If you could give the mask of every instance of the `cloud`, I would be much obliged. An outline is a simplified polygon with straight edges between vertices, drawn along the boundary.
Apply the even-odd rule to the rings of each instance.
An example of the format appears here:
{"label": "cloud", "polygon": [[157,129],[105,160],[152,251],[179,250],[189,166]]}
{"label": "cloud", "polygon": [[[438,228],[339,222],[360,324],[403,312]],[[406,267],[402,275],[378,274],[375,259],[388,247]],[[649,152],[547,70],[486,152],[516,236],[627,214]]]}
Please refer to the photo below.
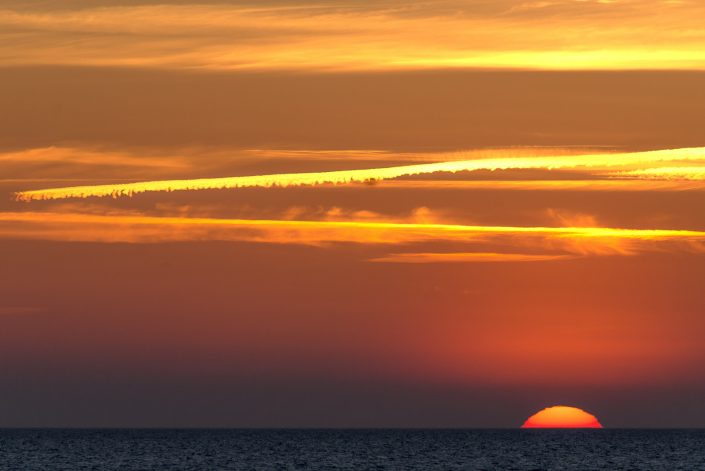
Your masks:
{"label": "cloud", "polygon": [[26,7],[14,2],[0,12],[0,58],[5,65],[51,64],[91,66],[125,66],[198,69],[309,69],[322,70],[489,67],[556,69],[588,69],[701,68],[705,65],[705,34],[698,19],[705,14],[702,2],[666,2],[659,0],[610,1],[501,1],[458,0],[435,2],[310,2],[306,4],[290,2],[131,2],[81,2],[72,8],[51,3]]}
{"label": "cloud", "polygon": [[642,179],[665,180],[674,180],[701,181],[705,180],[705,166],[695,167],[666,167],[641,169],[617,172],[612,173],[612,175],[620,177]]}
{"label": "cloud", "polygon": [[176,174],[192,170],[192,164],[181,155],[153,155],[142,153],[106,149],[52,146],[40,148],[26,149],[0,153],[0,169],[2,169],[2,180],[29,181],[56,180],[82,181],[89,178],[111,181],[123,181],[138,178],[154,178],[160,176]]}
{"label": "cloud", "polygon": [[369,260],[373,262],[396,263],[413,263],[417,264],[426,263],[457,263],[480,262],[526,262],[549,261],[573,259],[577,257],[570,255],[554,255],[532,254],[502,253],[485,253],[479,252],[475,253],[465,252],[459,253],[395,253]]}
{"label": "cloud", "polygon": [[79,164],[95,166],[102,165],[149,167],[175,167],[182,168],[187,165],[176,158],[163,156],[138,155],[127,152],[120,152],[108,150],[50,146],[50,147],[27,149],[19,151],[0,153],[0,164],[15,163],[46,163]]}
{"label": "cloud", "polygon": [[424,190],[445,189],[487,190],[546,191],[610,191],[629,192],[662,191],[666,192],[677,191],[705,191],[705,180],[658,180],[654,178],[646,180],[636,179],[616,179],[612,180],[598,179],[566,180],[432,180],[395,180],[379,182],[379,186],[387,188],[407,188]]}
{"label": "cloud", "polygon": [[[382,247],[391,245],[411,249],[407,260],[425,258],[412,246],[436,242],[467,246],[465,261],[486,261],[489,252],[494,257],[504,258],[523,257],[526,262],[537,257],[560,259],[577,255],[635,255],[648,252],[680,252],[705,253],[705,232],[689,230],[604,228],[600,227],[541,227],[477,226],[456,224],[368,221],[260,220],[146,216],[136,213],[95,214],[66,212],[0,212],[0,238],[112,243],[151,243],[185,241],[224,241],[325,246],[338,243],[362,244]],[[389,257],[397,261],[404,257],[396,254]],[[524,253],[518,254],[517,249],[525,249]]]}
{"label": "cloud", "polygon": [[441,172],[452,173],[482,170],[533,169],[571,169],[591,173],[604,173],[606,169],[617,167],[633,168],[641,166],[652,166],[675,161],[705,162],[705,148],[687,148],[655,151],[627,153],[607,153],[587,155],[550,156],[532,157],[503,157],[468,160],[459,160],[370,169],[278,174],[181,180],[150,181],[133,183],[83,186],[34,190],[17,193],[17,199],[25,201],[72,198],[129,196],[138,193],[164,191],[247,188],[251,187],[302,186],[332,184],[367,183],[409,176],[432,174]]}

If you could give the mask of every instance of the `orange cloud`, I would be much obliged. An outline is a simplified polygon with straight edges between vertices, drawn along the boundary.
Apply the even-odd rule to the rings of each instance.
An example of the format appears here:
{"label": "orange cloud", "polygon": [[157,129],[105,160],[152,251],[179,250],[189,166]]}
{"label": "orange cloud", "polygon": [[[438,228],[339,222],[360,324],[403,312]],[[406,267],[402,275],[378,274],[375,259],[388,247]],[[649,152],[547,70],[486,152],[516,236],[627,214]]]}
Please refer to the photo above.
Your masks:
{"label": "orange cloud", "polygon": [[460,160],[369,169],[322,172],[292,173],[233,177],[153,181],[132,183],[53,188],[21,192],[17,194],[17,198],[24,201],[67,198],[82,198],[96,196],[127,196],[142,192],[262,187],[360,183],[441,172],[453,173],[466,171],[520,169],[574,169],[598,173],[608,168],[650,166],[677,161],[705,161],[705,148],[687,148],[644,152],[532,157],[513,157]]}
{"label": "orange cloud", "polygon": [[73,183],[86,181],[90,182],[101,181],[121,182],[139,179],[162,178],[167,175],[188,174],[192,173],[192,164],[182,155],[168,155],[157,153],[122,151],[107,149],[52,146],[48,147],[27,149],[0,153],[0,167],[3,177],[0,181],[33,182],[49,181],[54,182],[65,181]]}
{"label": "orange cloud", "polygon": [[694,180],[618,179],[611,180],[601,179],[584,179],[582,180],[397,180],[383,181],[378,183],[381,187],[396,188],[410,188],[426,190],[441,189],[496,190],[506,190],[529,191],[537,190],[546,191],[611,191],[628,192],[661,191],[667,192],[678,191],[705,191],[705,181]]}
{"label": "orange cloud", "polygon": [[[522,256],[524,261],[580,255],[632,255],[653,251],[674,251],[705,252],[705,232],[688,230],[603,228],[599,227],[539,227],[477,226],[453,224],[368,221],[333,221],[261,220],[147,216],[136,213],[99,214],[47,212],[0,212],[0,238],[11,238],[72,241],[146,243],[172,241],[189,241],[210,240],[292,244],[323,245],[334,243],[350,243],[378,245],[406,245],[433,242],[447,242],[468,244],[468,255],[436,254],[437,259],[475,261],[505,257],[505,261]],[[431,255],[401,255],[390,255],[385,261],[429,260]],[[482,247],[510,247],[504,255],[491,254]],[[554,252],[547,255],[533,253],[537,248]],[[517,248],[526,248],[526,254],[515,254]]]}
{"label": "orange cloud", "polygon": [[52,147],[36,148],[12,152],[0,153],[0,164],[13,163],[44,163],[80,164],[93,166],[102,165],[113,165],[143,167],[173,168],[183,168],[188,167],[187,163],[178,158],[163,156],[159,157],[106,150],[50,146]]}
{"label": "orange cloud", "polygon": [[575,258],[575,256],[569,255],[520,254],[514,253],[488,253],[478,252],[474,253],[466,252],[460,253],[395,253],[369,260],[373,262],[398,263],[456,263],[479,262],[527,262],[548,261],[563,260]]}
{"label": "orange cloud", "polygon": [[668,167],[639,169],[612,173],[617,176],[642,179],[665,180],[682,180],[701,181],[705,180],[705,166],[695,166],[691,167]]}
{"label": "orange cloud", "polygon": [[[702,69],[705,64],[705,35],[698,20],[705,14],[701,1],[636,0],[627,2],[579,1],[526,2],[518,0],[502,0],[487,3],[470,0],[435,2],[361,2],[353,5],[325,4],[250,7],[221,4],[197,4],[128,6],[110,1],[97,8],[29,9],[0,9],[0,28],[5,36],[0,43],[0,58],[4,64],[66,64],[88,66],[130,66],[198,69],[308,69],[329,70],[469,67],[561,69],[610,69],[681,68]],[[89,34],[92,41],[77,41]]]}

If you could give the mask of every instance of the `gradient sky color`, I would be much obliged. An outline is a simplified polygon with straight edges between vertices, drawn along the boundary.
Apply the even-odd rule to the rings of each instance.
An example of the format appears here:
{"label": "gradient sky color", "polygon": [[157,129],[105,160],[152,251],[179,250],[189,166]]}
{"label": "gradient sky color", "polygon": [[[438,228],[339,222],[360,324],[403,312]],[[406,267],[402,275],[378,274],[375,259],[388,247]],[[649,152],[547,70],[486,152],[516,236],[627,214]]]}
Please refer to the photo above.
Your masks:
{"label": "gradient sky color", "polygon": [[311,426],[516,427],[529,415],[552,404],[580,404],[608,427],[705,426],[705,356],[702,281],[705,277],[705,36],[699,20],[705,13],[702,1],[621,0],[603,1],[446,0],[433,2],[368,1],[64,1],[0,0],[0,317],[0,426]]}

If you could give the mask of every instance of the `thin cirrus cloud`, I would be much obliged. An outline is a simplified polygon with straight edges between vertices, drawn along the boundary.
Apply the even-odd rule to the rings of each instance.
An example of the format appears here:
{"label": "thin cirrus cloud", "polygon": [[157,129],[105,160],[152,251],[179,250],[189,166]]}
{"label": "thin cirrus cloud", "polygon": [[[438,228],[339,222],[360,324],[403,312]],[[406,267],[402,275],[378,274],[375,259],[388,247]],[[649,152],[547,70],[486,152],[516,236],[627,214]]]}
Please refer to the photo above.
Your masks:
{"label": "thin cirrus cloud", "polygon": [[586,155],[493,158],[439,162],[357,170],[275,174],[231,177],[153,181],[119,184],[93,185],[52,188],[18,192],[16,198],[23,201],[113,196],[129,196],[137,193],[185,190],[226,189],[256,187],[295,186],[360,183],[394,179],[402,177],[437,173],[441,172],[452,173],[483,170],[532,169],[572,169],[599,175],[618,167],[625,171],[666,166],[674,162],[687,162],[691,164],[705,164],[705,148],[686,148],[680,149],[626,153],[609,153]]}
{"label": "thin cirrus cloud", "polygon": [[143,154],[137,155],[126,152],[102,149],[91,149],[76,147],[50,146],[52,147],[25,149],[0,153],[0,166],[2,170],[0,182],[7,181],[26,182],[52,180],[81,181],[112,180],[123,181],[136,178],[153,178],[158,175],[170,174],[191,169],[190,162],[179,156],[149,155]]}
{"label": "thin cirrus cloud", "polygon": [[[691,253],[705,253],[705,232],[689,230],[609,228],[601,227],[540,227],[478,226],[455,224],[358,221],[263,220],[181,217],[155,217],[137,213],[95,214],[68,212],[0,212],[0,237],[7,239],[20,238],[24,239],[114,243],[153,243],[183,241],[227,241],[324,246],[337,243],[365,244],[371,246],[411,247],[415,244],[436,243],[467,244],[468,250],[462,253],[399,252],[371,259],[377,262],[486,262],[490,261],[517,262],[559,260],[581,256],[608,255],[636,255],[641,253],[683,251]],[[506,252],[488,251],[486,247],[503,248]],[[523,253],[516,253],[517,247],[525,249]],[[551,253],[536,253],[540,249]]]}
{"label": "thin cirrus cloud", "polygon": [[705,166],[701,167],[668,167],[641,169],[618,172],[615,173],[616,176],[638,178],[643,179],[666,180],[682,180],[701,181],[705,180]]}
{"label": "thin cirrus cloud", "polygon": [[0,153],[0,165],[6,166],[10,164],[27,163],[70,164],[95,166],[102,165],[169,168],[183,168],[186,164],[177,158],[160,156],[162,157],[143,155],[135,156],[128,153],[102,150],[95,150],[79,148],[51,146],[51,147],[27,149],[10,152]]}
{"label": "thin cirrus cloud", "polygon": [[525,262],[544,261],[565,260],[577,257],[573,255],[537,254],[503,253],[470,252],[450,253],[439,253],[427,252],[425,253],[396,253],[377,258],[371,259],[372,262],[405,263],[456,263],[479,262]]}
{"label": "thin cirrus cloud", "polygon": [[[643,180],[641,176],[633,179],[576,179],[568,180],[558,179],[544,180],[540,179],[520,180],[400,180],[383,181],[378,184],[383,188],[403,188],[423,190],[446,189],[478,190],[557,191],[587,191],[632,192],[655,191],[665,192],[684,191],[705,191],[705,178],[699,179],[676,179],[672,174],[670,179],[660,179],[663,177],[655,177]],[[616,176],[625,176],[625,174],[617,174]]]}
{"label": "thin cirrus cloud", "polygon": [[56,146],[29,148],[0,152],[1,180],[24,178],[29,181],[53,177],[77,180],[76,176],[87,177],[93,174],[103,180],[107,174],[111,179],[134,179],[175,177],[192,175],[196,172],[223,173],[243,166],[250,168],[275,163],[279,168],[292,169],[306,163],[322,163],[326,165],[340,165],[349,168],[357,164],[370,165],[386,163],[435,162],[442,160],[464,160],[470,158],[486,158],[500,155],[523,156],[559,155],[572,153],[587,154],[592,149],[572,148],[528,147],[476,149],[453,152],[397,152],[375,149],[282,149],[219,147],[213,146],[166,148],[153,147],[145,148],[110,148],[54,145]]}
{"label": "thin cirrus cloud", "polygon": [[47,65],[118,66],[220,70],[283,69],[340,70],[374,70],[473,67],[551,69],[702,69],[705,65],[705,36],[699,20],[705,13],[702,2],[650,0],[588,1],[559,0],[542,2],[457,0],[444,2],[423,2],[409,6],[408,2],[310,3],[305,5],[282,2],[151,3],[139,2],[133,4],[80,2],[72,8],[51,3],[9,4],[0,14],[0,58],[5,65]]}

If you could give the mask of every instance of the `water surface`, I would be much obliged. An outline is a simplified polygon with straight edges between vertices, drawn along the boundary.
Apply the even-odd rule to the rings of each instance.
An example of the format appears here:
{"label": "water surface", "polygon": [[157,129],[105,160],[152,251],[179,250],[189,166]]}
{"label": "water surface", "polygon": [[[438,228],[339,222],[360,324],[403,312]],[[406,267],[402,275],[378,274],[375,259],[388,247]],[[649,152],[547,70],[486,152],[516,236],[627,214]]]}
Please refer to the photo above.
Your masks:
{"label": "water surface", "polygon": [[345,430],[105,429],[0,429],[0,469],[61,470],[189,470],[193,469],[262,470],[425,470],[432,469],[455,470],[593,470],[598,469],[621,470],[688,470],[705,469],[705,430]]}

